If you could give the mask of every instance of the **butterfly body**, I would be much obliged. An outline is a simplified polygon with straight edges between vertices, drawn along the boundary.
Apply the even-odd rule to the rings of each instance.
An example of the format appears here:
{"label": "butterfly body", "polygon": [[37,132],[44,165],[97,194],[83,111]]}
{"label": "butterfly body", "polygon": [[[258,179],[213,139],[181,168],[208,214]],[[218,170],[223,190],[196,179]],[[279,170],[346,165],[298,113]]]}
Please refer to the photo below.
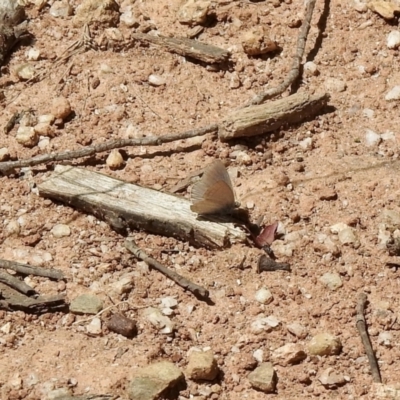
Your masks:
{"label": "butterfly body", "polygon": [[191,210],[201,215],[218,214],[229,214],[237,207],[233,187],[228,173],[224,165],[221,161],[217,160],[207,167],[200,181],[193,186],[191,196],[193,203],[191,207]]}

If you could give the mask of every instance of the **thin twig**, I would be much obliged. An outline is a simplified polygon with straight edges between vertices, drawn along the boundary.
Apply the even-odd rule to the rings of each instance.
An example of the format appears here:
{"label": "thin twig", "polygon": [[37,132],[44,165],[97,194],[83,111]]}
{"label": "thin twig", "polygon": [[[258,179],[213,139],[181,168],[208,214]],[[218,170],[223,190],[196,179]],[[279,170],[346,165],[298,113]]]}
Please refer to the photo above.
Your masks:
{"label": "thin twig", "polygon": [[150,257],[143,251],[139,248],[133,240],[125,240],[125,247],[131,252],[138,258],[145,262],[151,267],[156,269],[163,274],[180,286],[187,290],[191,292],[197,297],[205,299],[209,298],[209,292],[204,288],[190,281],[186,278],[171,270],[159,263],[157,261]]}
{"label": "thin twig", "polygon": [[52,279],[59,280],[64,278],[63,274],[60,270],[43,268],[41,267],[36,267],[12,261],[0,259],[0,268],[12,270],[25,275],[32,275],[51,278]]}
{"label": "thin twig", "polygon": [[[111,305],[102,310],[98,313],[97,314],[85,319],[77,321],[74,322],[73,325],[80,324],[87,322],[88,322],[101,315],[105,312],[113,308],[125,303],[129,303],[129,302],[125,300],[118,303],[114,304]],[[147,305],[145,306],[137,306],[133,307],[131,306],[132,309],[140,309],[150,307]]]}
{"label": "thin twig", "polygon": [[171,134],[159,137],[155,136],[133,139],[119,139],[108,141],[108,142],[92,146],[88,146],[81,149],[56,153],[40,155],[29,159],[14,161],[0,163],[0,173],[6,174],[16,168],[30,167],[51,162],[69,160],[93,155],[98,153],[128,146],[157,146],[162,144],[184,139],[205,135],[209,133],[216,133],[218,130],[218,124],[212,124],[204,127],[180,133]]}
{"label": "thin twig", "polygon": [[378,364],[368,335],[366,323],[364,313],[365,306],[367,301],[367,295],[364,293],[360,293],[358,299],[357,307],[356,326],[361,337],[362,341],[364,347],[370,364],[372,375],[374,382],[380,383],[382,382],[381,378]]}
{"label": "thin twig", "polygon": [[0,271],[0,282],[4,283],[14,289],[23,294],[28,295],[36,294],[35,290],[24,282],[4,271]]}
{"label": "thin twig", "polygon": [[306,5],[305,16],[298,37],[296,52],[293,58],[292,66],[285,80],[281,84],[255,96],[252,100],[245,104],[245,107],[252,105],[260,104],[284,92],[298,77],[300,73],[300,66],[304,54],[306,42],[310,27],[312,17],[316,0],[308,0]]}

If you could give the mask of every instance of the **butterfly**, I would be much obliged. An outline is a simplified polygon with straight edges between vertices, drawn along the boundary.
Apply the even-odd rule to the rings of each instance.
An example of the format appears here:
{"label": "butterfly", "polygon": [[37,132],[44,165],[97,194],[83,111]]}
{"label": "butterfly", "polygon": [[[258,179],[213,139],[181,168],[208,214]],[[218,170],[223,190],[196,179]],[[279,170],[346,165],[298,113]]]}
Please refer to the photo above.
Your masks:
{"label": "butterfly", "polygon": [[191,210],[201,215],[216,214],[229,214],[239,205],[235,201],[235,196],[231,180],[227,171],[224,165],[220,160],[216,160],[207,167],[201,179],[193,186],[191,194],[192,203]]}

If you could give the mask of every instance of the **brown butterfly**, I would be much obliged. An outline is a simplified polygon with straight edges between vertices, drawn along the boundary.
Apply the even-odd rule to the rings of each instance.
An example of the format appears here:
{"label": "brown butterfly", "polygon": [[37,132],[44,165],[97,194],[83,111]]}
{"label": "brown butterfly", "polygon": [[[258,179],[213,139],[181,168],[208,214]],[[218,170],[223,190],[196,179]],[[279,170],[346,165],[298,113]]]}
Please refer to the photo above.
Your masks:
{"label": "brown butterfly", "polygon": [[201,179],[192,187],[191,198],[193,203],[191,206],[191,210],[201,215],[218,214],[229,214],[239,205],[235,201],[235,196],[232,184],[228,173],[224,165],[220,160],[216,160],[207,167]]}

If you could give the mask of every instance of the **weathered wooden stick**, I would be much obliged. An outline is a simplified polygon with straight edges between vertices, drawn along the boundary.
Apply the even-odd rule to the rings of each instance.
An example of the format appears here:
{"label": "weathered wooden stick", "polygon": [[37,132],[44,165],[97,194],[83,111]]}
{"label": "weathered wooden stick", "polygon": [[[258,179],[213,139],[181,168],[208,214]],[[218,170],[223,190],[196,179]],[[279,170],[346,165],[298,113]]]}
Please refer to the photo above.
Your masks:
{"label": "weathered wooden stick", "polygon": [[0,271],[0,282],[4,283],[18,291],[22,293],[27,295],[31,295],[36,293],[35,290],[24,282],[4,271]]}
{"label": "weathered wooden stick", "polygon": [[183,198],[127,183],[102,174],[83,169],[66,166],[57,166],[55,172],[45,181],[38,185],[40,195],[64,202],[107,221],[116,230],[122,232],[132,228],[166,236],[172,236],[199,246],[215,248],[228,247],[235,242],[246,243],[246,234],[227,217],[219,216],[201,219],[194,213],[190,209],[191,202]]}
{"label": "weathered wooden stick", "polygon": [[137,246],[135,242],[131,240],[127,240],[125,243],[125,247],[131,252],[139,259],[147,263],[151,267],[157,270],[166,276],[180,286],[194,294],[196,296],[206,300],[209,296],[208,290],[194,283],[172,270],[164,266],[148,255],[142,250]]}
{"label": "weathered wooden stick", "polygon": [[219,125],[211,124],[204,127],[199,128],[184,132],[165,135],[163,136],[150,136],[142,138],[128,139],[117,139],[91,146],[87,146],[76,150],[68,150],[63,152],[39,155],[32,158],[14,161],[9,161],[0,163],[0,173],[6,174],[16,168],[29,167],[56,161],[72,160],[73,159],[89,156],[102,152],[129,146],[157,146],[179,140],[187,139],[192,137],[201,136],[211,133],[216,133]]}
{"label": "weathered wooden stick", "polygon": [[39,313],[60,311],[67,308],[64,295],[57,295],[49,297],[44,297],[32,298],[22,294],[2,283],[0,283],[0,291],[2,299],[0,302],[0,308],[9,311],[13,311],[20,310],[29,313]]}
{"label": "weathered wooden stick", "polygon": [[317,0],[307,0],[306,3],[305,17],[302,24],[298,37],[296,52],[293,59],[291,68],[287,76],[282,83],[275,87],[267,89],[268,90],[255,96],[246,106],[260,104],[284,92],[300,75],[300,68],[305,48],[307,37],[310,29],[311,21],[316,1]]}
{"label": "weathered wooden stick", "polygon": [[218,63],[226,61],[229,57],[229,53],[228,51],[212,45],[200,42],[199,41],[186,38],[175,38],[138,33],[132,33],[131,37],[135,40],[146,43],[150,43],[164,47],[168,51],[199,60],[208,63]]}
{"label": "weathered wooden stick", "polygon": [[380,374],[378,362],[377,361],[368,335],[366,323],[364,313],[365,306],[367,301],[367,295],[364,293],[360,293],[358,299],[357,305],[356,326],[361,337],[362,342],[364,346],[369,362],[371,369],[373,380],[375,382],[380,383],[382,382]]}
{"label": "weathered wooden stick", "polygon": [[50,269],[39,267],[32,266],[12,261],[0,259],[0,268],[9,269],[25,275],[32,275],[51,278],[52,279],[59,280],[64,278],[62,271],[54,269]]}
{"label": "weathered wooden stick", "polygon": [[274,131],[284,125],[296,123],[316,115],[327,103],[329,99],[329,95],[325,93],[311,96],[305,93],[298,93],[291,96],[261,105],[252,106],[231,112],[221,123],[218,134],[221,141],[227,141],[234,138],[254,136]]}

